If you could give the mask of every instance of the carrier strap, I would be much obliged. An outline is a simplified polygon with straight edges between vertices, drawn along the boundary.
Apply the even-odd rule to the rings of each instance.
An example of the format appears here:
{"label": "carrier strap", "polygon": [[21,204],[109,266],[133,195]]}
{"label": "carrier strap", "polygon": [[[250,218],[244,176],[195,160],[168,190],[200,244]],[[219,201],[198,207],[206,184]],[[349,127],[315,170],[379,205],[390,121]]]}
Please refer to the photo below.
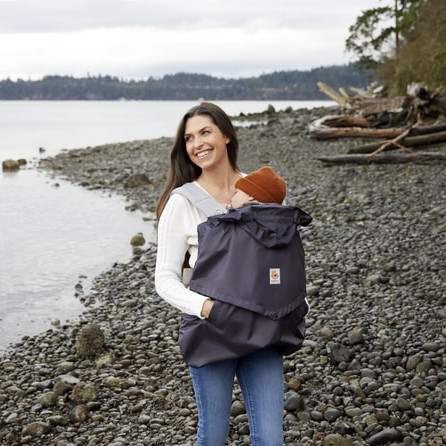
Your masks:
{"label": "carrier strap", "polygon": [[223,208],[212,196],[207,193],[196,184],[194,183],[186,183],[181,186],[176,188],[172,192],[172,194],[177,193],[183,196],[188,199],[191,204],[192,204],[204,213],[208,217],[212,215],[220,214],[223,212]]}

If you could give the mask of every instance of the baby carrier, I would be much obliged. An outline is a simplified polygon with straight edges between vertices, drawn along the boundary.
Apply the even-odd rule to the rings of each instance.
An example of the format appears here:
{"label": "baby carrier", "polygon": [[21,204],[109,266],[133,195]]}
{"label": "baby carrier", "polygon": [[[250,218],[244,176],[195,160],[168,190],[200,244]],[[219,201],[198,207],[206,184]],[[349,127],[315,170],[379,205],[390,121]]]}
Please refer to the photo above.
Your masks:
{"label": "baby carrier", "polygon": [[304,253],[297,227],[309,225],[312,218],[298,207],[270,204],[254,204],[231,210],[222,214],[215,214],[216,202],[196,185],[188,183],[173,191],[183,195],[208,216],[206,221],[198,225],[198,255],[190,283],[190,289],[213,299],[214,304],[208,319],[201,319],[193,315],[183,314],[180,328],[179,339],[180,350],[187,364],[196,367],[226,359],[240,357],[265,347],[275,347],[284,355],[291,354],[300,348],[305,334],[305,316],[308,310],[306,299],[306,284],[304,264]]}

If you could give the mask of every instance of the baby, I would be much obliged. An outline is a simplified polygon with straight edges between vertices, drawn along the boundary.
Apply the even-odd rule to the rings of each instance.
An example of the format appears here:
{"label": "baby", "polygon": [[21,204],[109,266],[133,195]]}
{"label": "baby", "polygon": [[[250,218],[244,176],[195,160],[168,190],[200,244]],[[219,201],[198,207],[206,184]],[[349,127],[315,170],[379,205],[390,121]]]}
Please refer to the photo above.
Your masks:
{"label": "baby", "polygon": [[231,209],[255,202],[262,203],[271,203],[282,204],[286,194],[286,184],[283,178],[279,177],[270,167],[265,166],[240,179],[235,183],[236,191],[232,198],[227,208]]}

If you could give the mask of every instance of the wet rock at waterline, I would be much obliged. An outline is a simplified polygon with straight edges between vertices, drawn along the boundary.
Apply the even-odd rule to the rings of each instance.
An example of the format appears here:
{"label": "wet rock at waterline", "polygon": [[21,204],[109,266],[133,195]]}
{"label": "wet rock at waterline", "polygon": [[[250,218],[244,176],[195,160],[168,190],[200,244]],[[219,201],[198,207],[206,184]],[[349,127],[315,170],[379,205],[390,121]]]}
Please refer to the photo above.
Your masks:
{"label": "wet rock at waterline", "polygon": [[20,166],[20,164],[18,160],[9,159],[2,161],[2,169],[5,171],[12,171],[19,170]]}

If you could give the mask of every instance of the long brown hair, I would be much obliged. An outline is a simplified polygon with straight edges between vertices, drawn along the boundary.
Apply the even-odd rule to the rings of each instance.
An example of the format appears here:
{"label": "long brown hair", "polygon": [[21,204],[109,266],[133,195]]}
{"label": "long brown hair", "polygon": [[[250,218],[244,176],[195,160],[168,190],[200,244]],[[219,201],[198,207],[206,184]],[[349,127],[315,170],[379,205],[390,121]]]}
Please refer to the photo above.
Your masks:
{"label": "long brown hair", "polygon": [[228,157],[230,164],[234,170],[238,169],[237,165],[238,141],[235,129],[228,115],[218,106],[209,102],[203,102],[198,105],[191,108],[183,117],[179,125],[170,155],[170,165],[165,187],[156,206],[156,216],[159,219],[173,189],[189,182],[196,180],[201,175],[201,168],[195,165],[190,159],[187,153],[184,136],[187,121],[192,117],[202,115],[206,115],[210,117],[215,125],[219,128],[223,135],[229,139],[227,146]]}

